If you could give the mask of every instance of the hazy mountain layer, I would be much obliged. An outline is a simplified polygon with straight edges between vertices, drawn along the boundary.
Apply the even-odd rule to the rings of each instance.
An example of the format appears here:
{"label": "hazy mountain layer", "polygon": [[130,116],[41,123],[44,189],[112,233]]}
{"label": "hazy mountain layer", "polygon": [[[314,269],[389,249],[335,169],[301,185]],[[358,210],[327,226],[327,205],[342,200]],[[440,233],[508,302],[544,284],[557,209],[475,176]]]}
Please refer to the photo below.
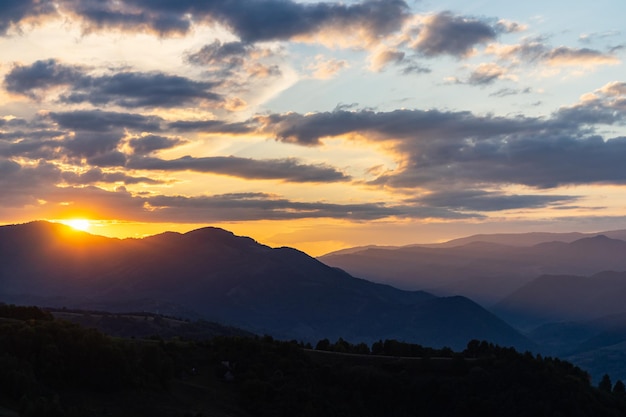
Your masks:
{"label": "hazy mountain layer", "polygon": [[513,320],[520,325],[530,325],[544,323],[548,321],[587,321],[605,316],[626,313],[626,272],[603,272],[590,276],[552,275],[546,275],[539,277],[516,291],[504,299],[494,307],[500,314]]}
{"label": "hazy mountain layer", "polygon": [[[441,295],[461,294],[476,300],[486,305],[495,303],[539,276],[547,274],[591,275],[606,270],[626,271],[626,241],[610,238],[604,235],[598,235],[569,242],[552,241],[529,246],[515,246],[498,243],[463,240],[458,242],[469,242],[460,246],[446,247],[433,247],[413,246],[389,249],[373,247],[354,252],[348,251],[323,256],[319,259],[330,265],[342,268],[352,275],[406,289],[421,289]],[[511,242],[513,237],[507,235],[495,235],[492,240]],[[550,234],[532,234],[533,238],[553,236]],[[529,241],[529,235],[522,235],[521,241]],[[611,235],[622,236],[618,230]],[[565,234],[570,238],[575,235]]]}

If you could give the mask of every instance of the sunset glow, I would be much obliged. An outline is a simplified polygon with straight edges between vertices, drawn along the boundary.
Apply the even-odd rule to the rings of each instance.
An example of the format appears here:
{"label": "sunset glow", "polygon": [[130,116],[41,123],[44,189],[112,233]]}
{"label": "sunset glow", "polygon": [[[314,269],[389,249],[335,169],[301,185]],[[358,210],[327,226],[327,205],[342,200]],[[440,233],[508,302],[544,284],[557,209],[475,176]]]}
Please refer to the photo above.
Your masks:
{"label": "sunset glow", "polygon": [[90,227],[90,223],[89,220],[83,219],[72,219],[70,220],[66,220],[61,222],[71,227],[76,230],[83,231],[89,231]]}
{"label": "sunset glow", "polygon": [[0,224],[46,219],[91,219],[61,221],[77,229],[114,237],[140,237],[169,230],[181,232],[208,225],[226,228],[273,246],[292,246],[316,255],[344,247],[370,244],[397,245],[440,241],[475,233],[543,231],[597,231],[626,228],[626,122],[625,35],[622,18],[626,3],[606,0],[595,3],[592,16],[581,2],[409,2],[402,0],[351,0],[346,2],[280,1],[193,2],[126,0],[116,2],[66,1],[45,2],[9,0],[0,17]]}

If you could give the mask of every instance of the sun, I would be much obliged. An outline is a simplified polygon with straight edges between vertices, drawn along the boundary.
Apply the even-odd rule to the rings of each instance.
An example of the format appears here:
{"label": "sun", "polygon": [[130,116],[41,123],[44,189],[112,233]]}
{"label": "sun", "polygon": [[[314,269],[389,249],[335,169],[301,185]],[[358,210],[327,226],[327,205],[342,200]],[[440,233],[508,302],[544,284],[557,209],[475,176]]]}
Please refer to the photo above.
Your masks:
{"label": "sun", "polygon": [[65,220],[61,222],[71,227],[76,230],[83,231],[88,231],[91,225],[89,220],[85,219],[72,219],[68,220]]}

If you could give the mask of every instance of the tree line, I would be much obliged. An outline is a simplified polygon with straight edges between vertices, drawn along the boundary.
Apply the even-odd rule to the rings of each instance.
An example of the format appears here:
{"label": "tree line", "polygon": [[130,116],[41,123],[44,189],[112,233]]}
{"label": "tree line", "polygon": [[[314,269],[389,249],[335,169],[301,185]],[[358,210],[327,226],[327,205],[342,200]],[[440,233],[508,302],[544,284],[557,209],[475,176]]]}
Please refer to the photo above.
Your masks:
{"label": "tree line", "polygon": [[[269,337],[219,336],[203,340],[124,339],[110,337],[96,330],[55,319],[38,309],[3,305],[0,309],[0,340],[0,405],[19,411],[21,417],[62,417],[111,415],[122,416],[198,416],[193,404],[167,403],[174,386],[188,378],[226,404],[219,405],[229,410],[239,410],[237,415],[264,416],[439,416],[479,415],[484,416],[626,416],[626,397],[621,381],[612,384],[608,375],[595,388],[586,372],[568,362],[492,344],[486,341],[472,340],[462,352],[454,352],[448,348],[436,349],[394,340],[380,340],[369,346],[362,343],[353,344],[340,338],[335,343],[323,338],[314,346],[297,341],[281,341]],[[126,398],[130,392],[137,402],[106,405],[76,398],[99,398],[104,395],[114,398]],[[141,399],[147,397],[167,402],[160,408]]]}

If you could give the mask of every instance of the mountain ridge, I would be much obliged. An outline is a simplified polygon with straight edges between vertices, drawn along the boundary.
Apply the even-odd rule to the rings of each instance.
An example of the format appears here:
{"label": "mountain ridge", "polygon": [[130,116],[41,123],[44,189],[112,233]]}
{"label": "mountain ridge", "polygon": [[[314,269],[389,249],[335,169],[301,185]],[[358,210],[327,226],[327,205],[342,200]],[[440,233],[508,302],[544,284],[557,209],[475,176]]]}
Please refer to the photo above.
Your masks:
{"label": "mountain ridge", "polygon": [[[64,297],[60,302],[75,303],[77,307],[89,307],[90,303],[106,311],[108,306],[129,311],[129,307],[162,305],[182,311],[190,311],[206,319],[280,337],[310,340],[341,337],[367,341],[390,337],[433,346],[429,339],[453,347],[463,347],[468,337],[492,340],[500,344],[528,348],[533,344],[498,318],[469,299],[442,298],[432,305],[427,302],[437,297],[424,291],[403,291],[387,285],[356,278],[341,270],[327,265],[293,248],[273,248],[222,229],[208,227],[182,234],[168,233],[142,239],[108,239],[70,230],[63,226],[27,225],[21,227],[30,234],[27,247],[10,238],[19,229],[0,227],[0,248],[12,246],[12,257],[0,251],[0,280],[4,297],[13,302],[20,295],[52,300],[56,297]],[[448,314],[433,313],[442,309]]]}
{"label": "mountain ridge", "polygon": [[352,274],[372,281],[385,283],[404,289],[420,288],[438,295],[465,295],[486,305],[492,305],[542,274],[567,274],[590,275],[606,270],[626,271],[626,241],[612,238],[603,233],[569,242],[553,241],[539,243],[531,246],[514,246],[491,242],[479,241],[468,242],[460,246],[442,247],[407,246],[395,249],[369,248],[359,251],[327,255],[317,258],[330,265],[341,268]]}

